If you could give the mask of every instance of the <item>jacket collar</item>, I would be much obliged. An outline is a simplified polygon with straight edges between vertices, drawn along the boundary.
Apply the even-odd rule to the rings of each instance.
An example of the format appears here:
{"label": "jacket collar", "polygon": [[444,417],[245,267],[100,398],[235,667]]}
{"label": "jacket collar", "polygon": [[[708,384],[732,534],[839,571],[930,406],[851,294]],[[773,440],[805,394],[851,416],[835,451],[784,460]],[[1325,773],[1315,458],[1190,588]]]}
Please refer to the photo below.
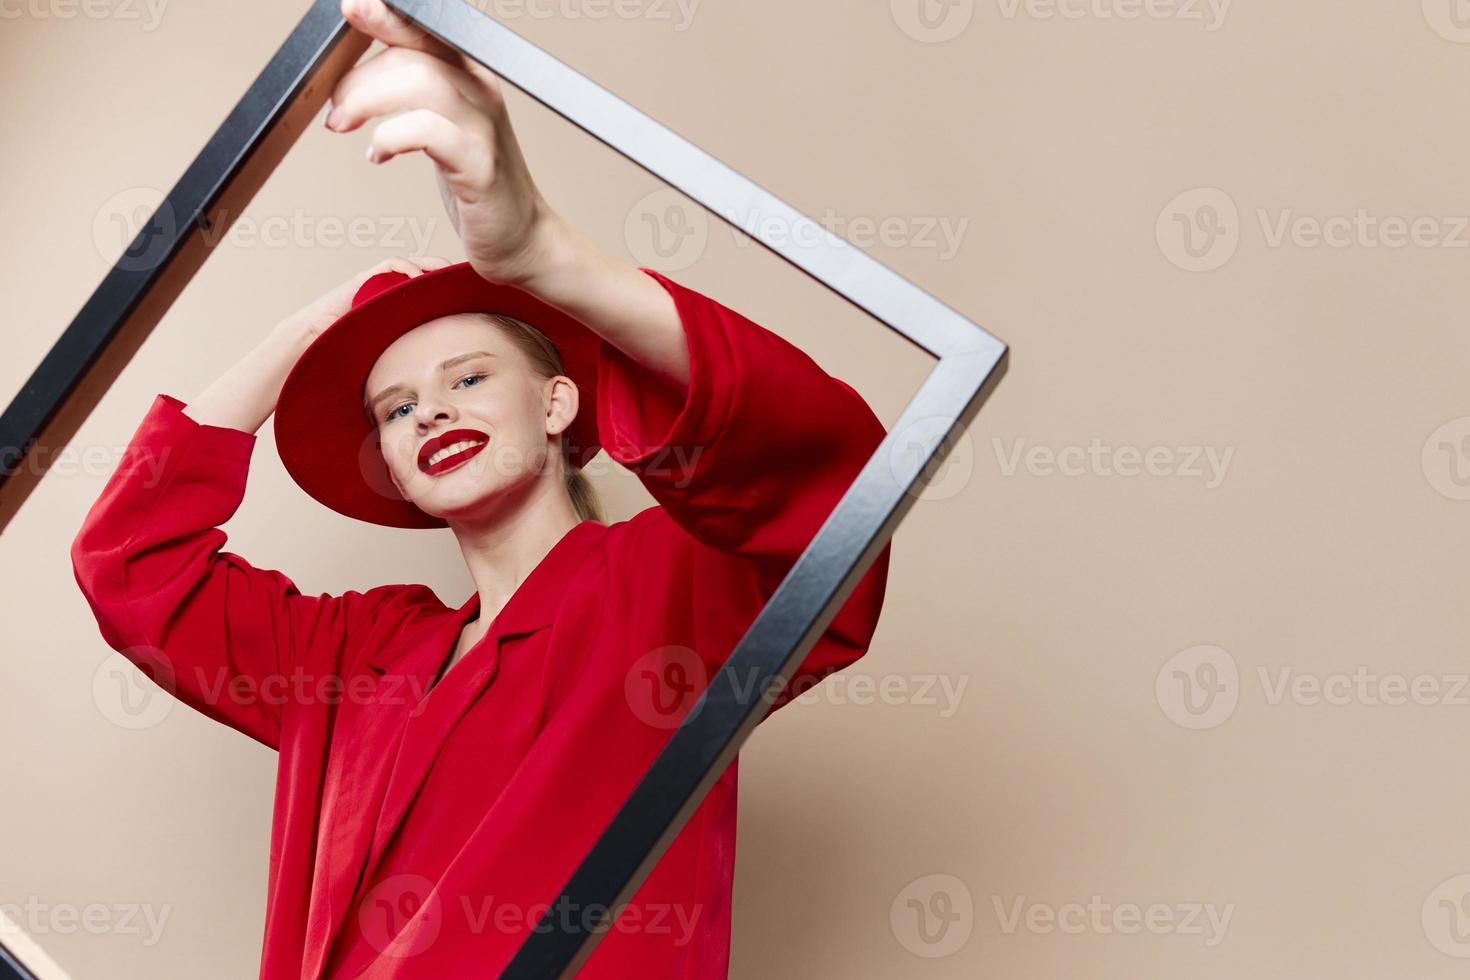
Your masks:
{"label": "jacket collar", "polygon": [[[498,614],[491,628],[501,637],[529,633],[551,624],[564,592],[561,586],[608,530],[607,526],[589,519],[582,521],[568,530],[532,570]],[[456,637],[463,626],[477,617],[480,610],[480,595],[475,591],[457,608],[448,607],[431,591],[430,616],[436,630],[442,628],[448,630],[451,637]],[[380,670],[386,670],[416,646],[413,641],[402,643],[384,643],[368,654],[367,664]],[[438,652],[447,655],[447,648]]]}
{"label": "jacket collar", "polygon": [[[454,676],[431,694],[445,710],[436,712],[430,724],[405,730],[404,718],[423,701],[403,694],[403,687],[390,684],[385,690],[397,693],[391,703],[370,707],[357,702],[341,723],[350,727],[349,745],[398,745],[396,762],[389,766],[351,751],[333,751],[328,766],[318,841],[320,855],[314,873],[308,921],[308,953],[302,976],[320,979],[333,943],[341,931],[355,885],[370,878],[454,725],[496,673],[501,641],[510,635],[531,633],[552,623],[568,582],[591,549],[603,540],[608,527],[588,519],[573,527],[559,540],[522,583]],[[433,598],[428,622],[374,651],[367,662],[380,671],[403,675],[416,682],[409,691],[423,691],[452,649],[460,629],[480,611],[477,591],[455,610]],[[376,820],[363,818],[362,809],[379,813]]]}

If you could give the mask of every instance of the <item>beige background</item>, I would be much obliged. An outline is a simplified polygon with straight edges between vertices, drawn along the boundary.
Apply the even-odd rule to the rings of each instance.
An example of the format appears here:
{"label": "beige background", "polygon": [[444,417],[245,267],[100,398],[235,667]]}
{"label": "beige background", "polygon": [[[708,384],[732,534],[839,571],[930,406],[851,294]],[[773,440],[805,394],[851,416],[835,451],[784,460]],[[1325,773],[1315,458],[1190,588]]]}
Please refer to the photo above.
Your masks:
{"label": "beige background", "polygon": [[[761,729],[743,753],[732,977],[1462,978],[1470,951],[1470,780],[1466,780],[1470,415],[1464,324],[1470,40],[1448,0],[1378,4],[1093,0],[930,4],[928,28],[911,0],[624,1],[622,17],[597,0],[495,7],[526,35],[988,327],[1012,345],[1012,371],[896,536],[888,604],[870,655]],[[75,978],[253,977],[259,963],[274,755],[179,705],[146,728],[126,728],[115,691],[137,673],[104,646],[73,579],[66,548],[115,456],[159,390],[189,400],[282,317],[333,283],[428,234],[432,252],[459,257],[422,156],[374,169],[360,158],[367,137],[313,128],[241,219],[254,232],[223,243],[81,432],[66,471],[54,469],[2,539],[4,654],[0,903]],[[4,335],[0,398],[14,394],[120,251],[127,216],[176,177],[301,14],[305,2],[214,3],[203,0],[2,0],[0,32]],[[890,427],[932,362],[786,265],[671,195],[657,181],[513,90],[512,115],[537,179],[555,206],[607,246],[712,295],[798,343],[862,392]],[[316,592],[420,580],[458,601],[471,587],[449,533],[376,530],[321,510],[284,476],[266,426],[228,547]],[[604,462],[599,482],[617,519],[649,503],[635,479]],[[652,253],[646,215],[698,232],[675,251]],[[1346,237],[1314,241],[1311,223],[1336,218]]]}

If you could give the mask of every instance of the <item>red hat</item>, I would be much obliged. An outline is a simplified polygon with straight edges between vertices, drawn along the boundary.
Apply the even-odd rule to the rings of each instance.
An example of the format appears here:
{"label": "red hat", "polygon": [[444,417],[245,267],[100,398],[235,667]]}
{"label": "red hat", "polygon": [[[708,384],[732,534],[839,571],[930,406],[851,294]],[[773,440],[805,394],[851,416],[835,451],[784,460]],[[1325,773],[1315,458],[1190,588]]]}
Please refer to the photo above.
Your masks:
{"label": "red hat", "polygon": [[402,497],[394,486],[380,448],[377,427],[362,405],[365,381],[380,354],[403,334],[432,319],[465,312],[504,313],[530,323],[550,339],[562,357],[566,375],[578,385],[580,410],[565,434],[573,466],[582,467],[601,448],[595,409],[600,336],[563,311],[514,286],[485,280],[466,262],[410,276],[393,270],[368,278],[355,294],[351,308],[321,333],[301,355],[284,382],[273,416],[276,447],[290,476],[315,500],[344,515],[390,527],[433,528],[449,526]]}

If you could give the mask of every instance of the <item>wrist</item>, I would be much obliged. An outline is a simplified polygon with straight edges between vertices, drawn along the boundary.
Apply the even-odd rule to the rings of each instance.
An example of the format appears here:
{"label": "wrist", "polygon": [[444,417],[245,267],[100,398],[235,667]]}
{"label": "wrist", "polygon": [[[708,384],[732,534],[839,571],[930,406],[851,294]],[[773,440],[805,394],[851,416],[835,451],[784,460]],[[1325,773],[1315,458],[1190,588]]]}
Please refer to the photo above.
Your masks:
{"label": "wrist", "polygon": [[585,259],[588,244],[578,231],[553,210],[547,208],[542,210],[532,231],[526,253],[527,259],[521,270],[508,280],[515,286],[548,299],[556,295],[562,284],[576,281],[578,267]]}
{"label": "wrist", "polygon": [[262,340],[256,349],[262,353],[273,353],[279,356],[300,355],[315,339],[321,332],[302,319],[295,317],[291,317],[278,323],[274,329]]}

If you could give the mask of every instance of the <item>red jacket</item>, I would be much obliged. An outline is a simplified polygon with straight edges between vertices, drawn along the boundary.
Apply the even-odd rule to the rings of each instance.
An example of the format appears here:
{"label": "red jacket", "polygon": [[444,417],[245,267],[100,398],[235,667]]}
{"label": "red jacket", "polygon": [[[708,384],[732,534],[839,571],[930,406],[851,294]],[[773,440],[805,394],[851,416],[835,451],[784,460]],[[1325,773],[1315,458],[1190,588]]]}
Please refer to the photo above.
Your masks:
{"label": "red jacket", "polygon": [[[625,521],[576,525],[543,557],[474,648],[425,694],[478,604],[478,593],[454,608],[420,584],[393,584],[335,595],[302,595],[289,578],[224,550],[224,524],[242,503],[255,434],[193,421],[177,398],[158,393],[71,547],[75,575],[107,642],[180,700],[279,751],[261,978],[480,978],[498,974],[542,915],[581,915],[583,910],[547,908],[886,432],[859,395],[785,340],[698,292],[645,268],[673,295],[690,345],[692,380],[680,405],[629,356],[603,343],[596,409],[607,455],[636,474],[658,503]],[[727,976],[739,758],[721,777],[596,949],[580,976],[591,978],[719,978]],[[892,545],[882,551],[774,707],[863,655],[877,625]]]}

